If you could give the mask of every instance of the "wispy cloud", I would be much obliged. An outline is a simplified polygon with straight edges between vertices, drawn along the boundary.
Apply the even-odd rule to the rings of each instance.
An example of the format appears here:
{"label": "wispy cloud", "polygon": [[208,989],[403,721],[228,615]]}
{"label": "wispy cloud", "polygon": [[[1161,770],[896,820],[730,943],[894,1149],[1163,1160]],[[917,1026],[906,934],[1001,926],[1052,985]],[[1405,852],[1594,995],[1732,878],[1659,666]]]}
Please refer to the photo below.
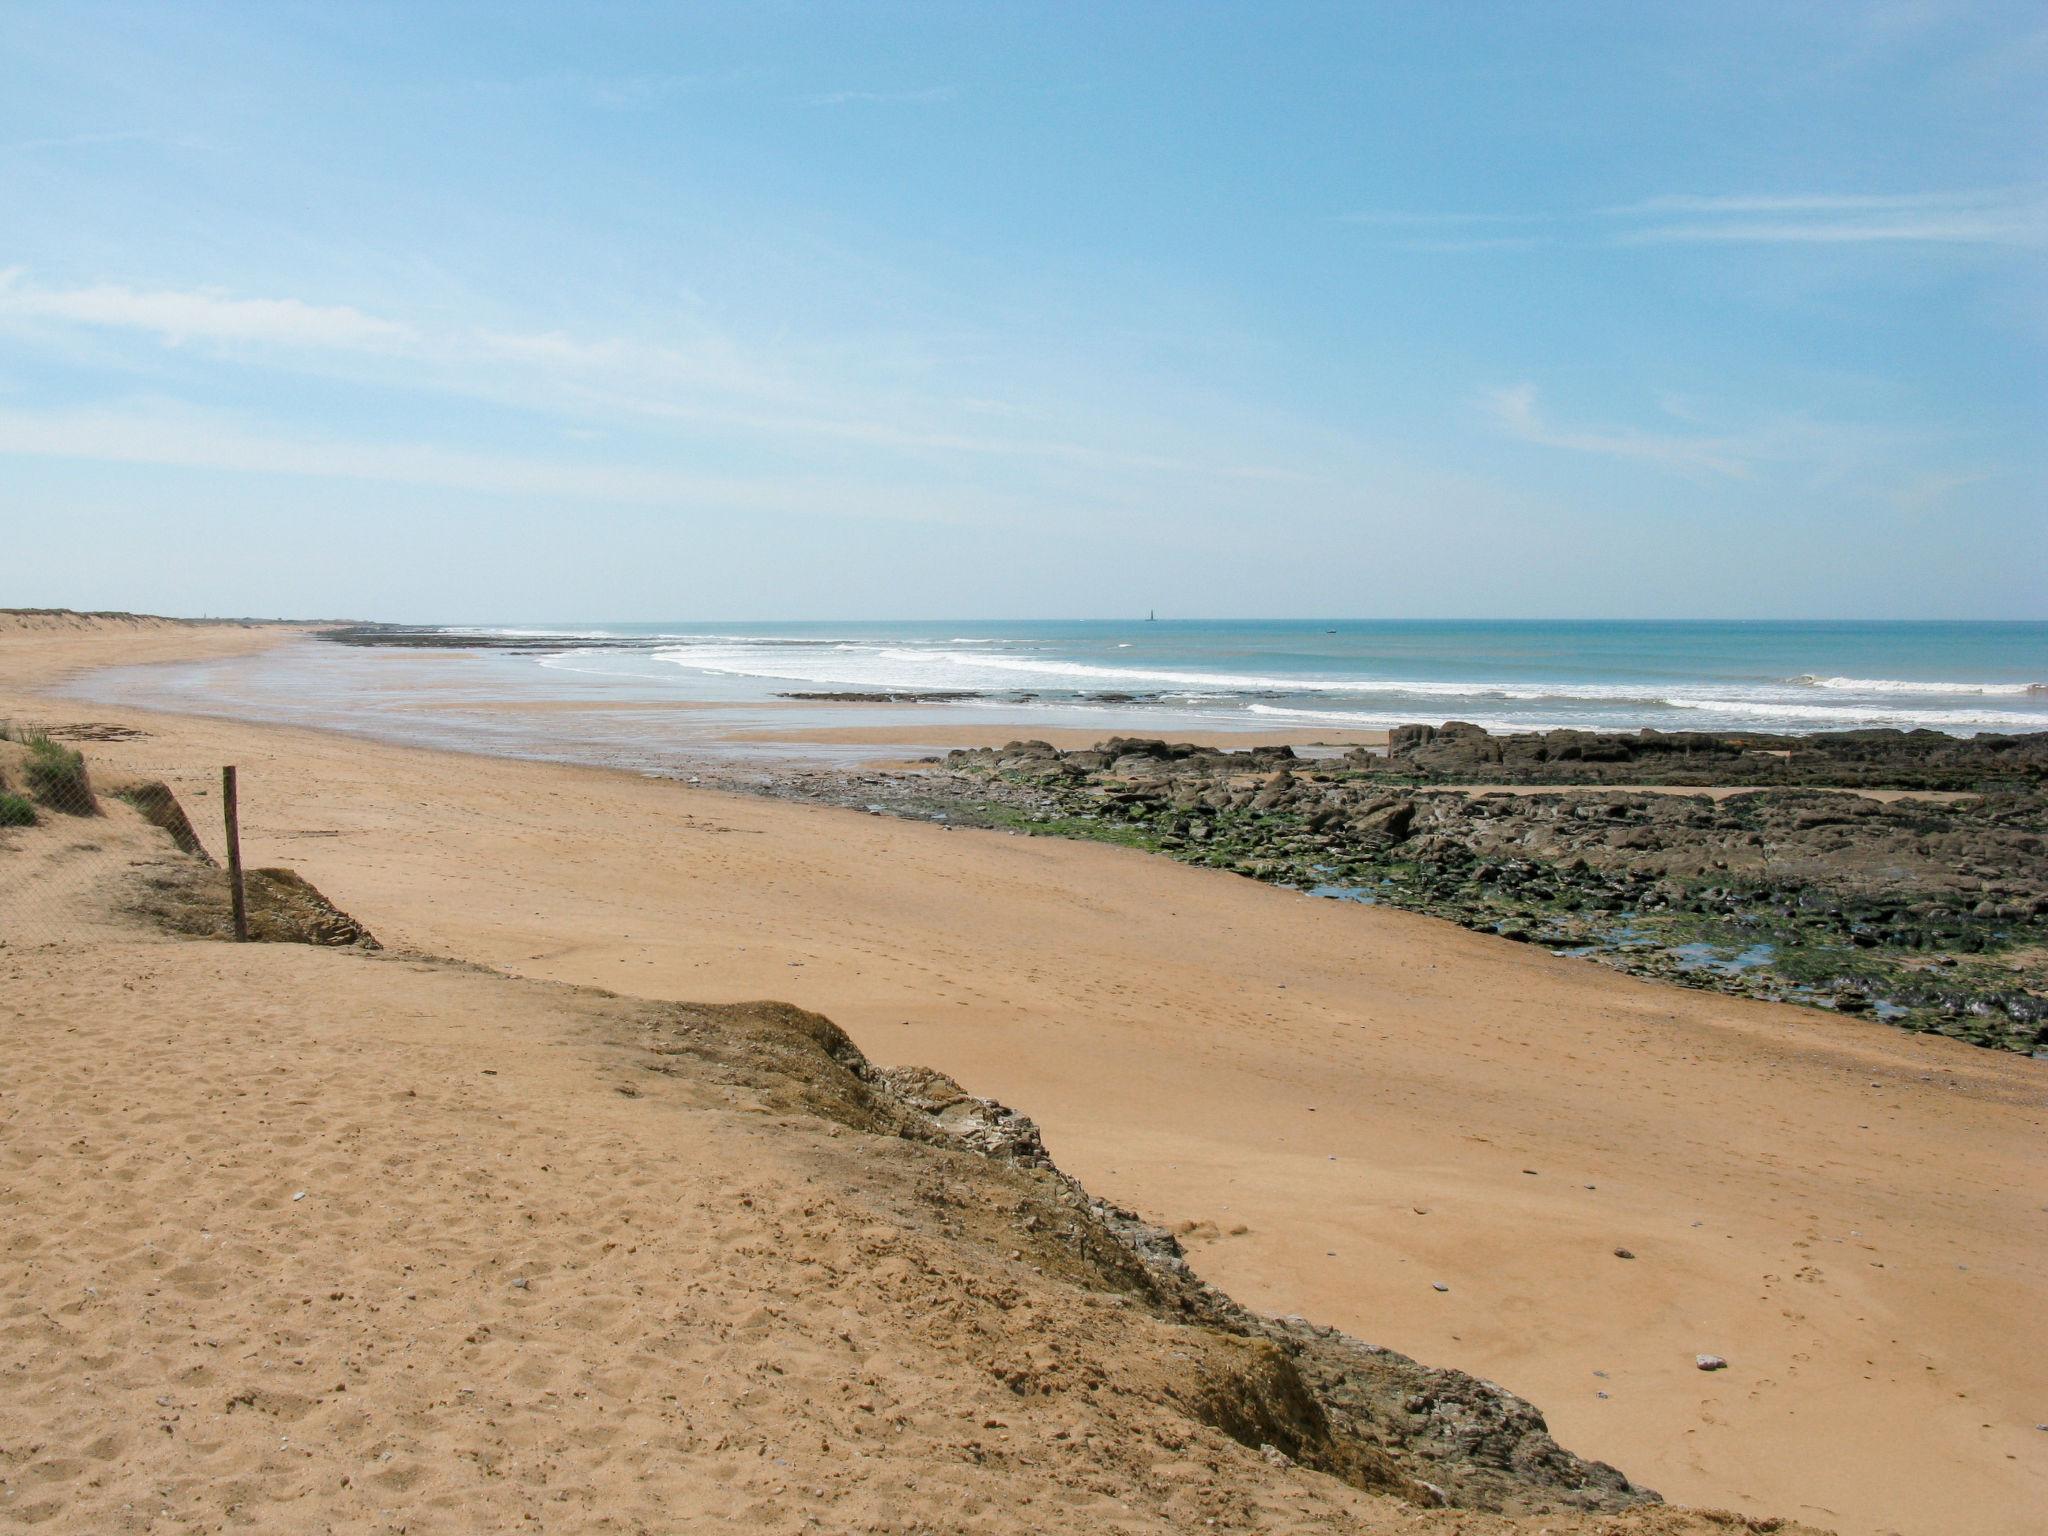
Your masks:
{"label": "wispy cloud", "polygon": [[1631,222],[1610,235],[1615,243],[1635,245],[1693,243],[1815,244],[1909,243],[2026,246],[2048,246],[2048,188],[2024,187],[1910,194],[1742,193],[1720,195],[1666,194],[1601,212]]}
{"label": "wispy cloud", "polygon": [[1997,478],[1996,472],[1988,468],[1973,468],[1956,471],[1935,471],[1911,477],[1889,491],[1889,501],[1908,518],[1925,518],[1945,510],[1959,492]]}
{"label": "wispy cloud", "polygon": [[314,306],[293,298],[236,298],[212,291],[141,290],[114,284],[66,289],[41,288],[24,282],[19,268],[0,270],[0,316],[58,320],[98,327],[146,332],[172,345],[194,339],[264,343],[281,346],[381,350],[402,346],[415,338],[409,327],[347,306]]}
{"label": "wispy cloud", "polygon": [[[545,332],[456,329],[434,332],[348,306],[319,306],[291,298],[235,298],[208,291],[148,290],[116,285],[69,288],[38,287],[16,270],[0,270],[0,326],[13,319],[138,333],[172,347],[193,340],[255,343],[232,362],[321,374],[337,366],[360,383],[365,360],[385,363],[386,383],[550,415],[575,428],[637,426],[690,434],[692,441],[741,438],[821,451],[868,450],[904,458],[1007,458],[1022,464],[1204,480],[1300,482],[1299,469],[1226,455],[1184,435],[1171,443],[1071,413],[1012,413],[1030,432],[1003,431],[984,410],[947,393],[898,392],[879,387],[871,366],[849,379],[835,362],[784,348],[749,347],[707,330],[676,345]],[[249,455],[249,468],[262,468],[262,455]]]}
{"label": "wispy cloud", "polygon": [[1742,480],[1751,475],[1751,465],[1735,444],[1726,438],[1649,433],[1629,428],[1601,427],[1564,427],[1549,421],[1540,410],[1535,386],[1527,383],[1489,393],[1483,404],[1498,426],[1512,438],[1541,446],[1652,464],[1690,473],[1707,473]]}
{"label": "wispy cloud", "polygon": [[336,480],[401,484],[443,490],[591,504],[649,505],[707,512],[751,511],[840,516],[915,523],[970,520],[960,495],[938,503],[897,486],[849,484],[841,478],[803,475],[718,477],[641,465],[559,461],[519,454],[472,452],[433,444],[327,438],[277,431],[261,423],[157,401],[81,410],[21,411],[0,408],[0,454]]}
{"label": "wispy cloud", "polygon": [[691,351],[618,340],[589,340],[558,332],[519,334],[483,332],[476,339],[496,359],[533,367],[556,391],[571,391],[582,406],[606,417],[689,424],[789,439],[806,438],[901,452],[1009,458],[1094,467],[1258,480],[1296,480],[1300,474],[1287,468],[1154,453],[1129,443],[1101,444],[1055,436],[1020,437],[988,429],[985,402],[886,401],[870,392],[860,400],[753,359],[729,345],[709,340]]}
{"label": "wispy cloud", "polygon": [[2010,194],[1971,191],[1967,192],[1906,194],[1841,194],[1821,193],[1765,194],[1746,193],[1717,195],[1665,194],[1601,211],[1621,215],[1671,213],[1720,214],[1780,213],[1793,214],[1835,214],[1880,211],[1919,211],[1931,207],[1969,206]]}
{"label": "wispy cloud", "polygon": [[1519,250],[1549,245],[1826,244],[1934,244],[2048,248],[2048,185],[1915,193],[1763,192],[1661,194],[1625,204],[1556,214],[1386,209],[1357,210],[1336,216],[1336,222],[1377,231],[1382,246],[1424,253]]}
{"label": "wispy cloud", "polygon": [[520,332],[481,330],[443,344],[442,351],[460,354],[477,353],[485,360],[529,369],[563,382],[575,381],[672,393],[678,390],[710,391],[723,396],[792,403],[809,400],[801,384],[785,376],[719,336],[702,336],[689,348],[633,340],[579,337],[564,331]]}
{"label": "wispy cloud", "polygon": [[1873,502],[1887,499],[1903,507],[1899,488],[1910,482],[1920,503],[1927,505],[1991,473],[1975,467],[1964,469],[1932,463],[1956,447],[1952,435],[1937,426],[1818,419],[1804,412],[1778,412],[1738,423],[1711,425],[1714,414],[1689,399],[1666,397],[1658,402],[1663,416],[1694,431],[1652,430],[1631,425],[1561,423],[1543,408],[1536,386],[1526,382],[1482,396],[1482,410],[1505,436],[1541,447],[1647,465],[1690,477],[1774,483],[1816,494],[1848,487]]}
{"label": "wispy cloud", "polygon": [[944,103],[957,99],[959,92],[957,86],[942,85],[913,89],[876,91],[872,90],[844,90],[815,94],[803,98],[805,104],[813,106],[834,106],[868,104],[897,104],[924,105]]}

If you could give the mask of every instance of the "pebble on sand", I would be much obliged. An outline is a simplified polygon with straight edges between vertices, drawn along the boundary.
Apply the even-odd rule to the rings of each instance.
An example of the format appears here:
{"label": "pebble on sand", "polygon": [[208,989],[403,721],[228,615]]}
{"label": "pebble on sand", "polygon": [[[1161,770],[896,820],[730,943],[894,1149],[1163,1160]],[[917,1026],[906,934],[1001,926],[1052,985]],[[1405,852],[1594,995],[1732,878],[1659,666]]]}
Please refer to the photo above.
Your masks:
{"label": "pebble on sand", "polygon": [[1438,1292],[1447,1292],[1450,1288],[1446,1283],[1440,1282],[1433,1282],[1432,1285],[1434,1290]]}
{"label": "pebble on sand", "polygon": [[1696,1356],[1696,1368],[1702,1371],[1715,1371],[1725,1369],[1728,1363],[1725,1359],[1717,1355],[1703,1353]]}

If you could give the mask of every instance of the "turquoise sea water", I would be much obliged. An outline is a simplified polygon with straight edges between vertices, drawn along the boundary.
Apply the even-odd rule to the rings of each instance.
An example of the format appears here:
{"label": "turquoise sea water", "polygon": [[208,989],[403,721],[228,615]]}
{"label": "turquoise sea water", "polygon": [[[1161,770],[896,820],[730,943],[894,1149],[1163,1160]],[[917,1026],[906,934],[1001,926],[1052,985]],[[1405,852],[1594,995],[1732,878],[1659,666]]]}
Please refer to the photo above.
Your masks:
{"label": "turquoise sea water", "polygon": [[505,626],[561,648],[527,660],[567,689],[575,676],[652,685],[684,696],[763,697],[780,691],[923,690],[975,693],[960,709],[1009,717],[1095,715],[1249,727],[1365,727],[1460,718],[1499,728],[1740,727],[1794,732],[1882,725],[1962,731],[2048,729],[2048,623],[1796,623],[1296,621],[1157,621],[874,624]]}

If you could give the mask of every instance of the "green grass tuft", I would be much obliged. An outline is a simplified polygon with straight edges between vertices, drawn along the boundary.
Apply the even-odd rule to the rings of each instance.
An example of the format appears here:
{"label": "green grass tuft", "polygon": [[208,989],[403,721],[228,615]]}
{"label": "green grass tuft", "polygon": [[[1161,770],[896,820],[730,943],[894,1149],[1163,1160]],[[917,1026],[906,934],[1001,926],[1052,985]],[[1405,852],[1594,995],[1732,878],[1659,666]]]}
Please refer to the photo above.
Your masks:
{"label": "green grass tuft", "polygon": [[0,827],[35,825],[39,819],[34,804],[24,796],[0,791]]}
{"label": "green grass tuft", "polygon": [[63,813],[82,816],[96,814],[98,809],[90,784],[82,754],[57,743],[45,734],[27,736],[28,758],[23,771],[29,790],[37,802]]}

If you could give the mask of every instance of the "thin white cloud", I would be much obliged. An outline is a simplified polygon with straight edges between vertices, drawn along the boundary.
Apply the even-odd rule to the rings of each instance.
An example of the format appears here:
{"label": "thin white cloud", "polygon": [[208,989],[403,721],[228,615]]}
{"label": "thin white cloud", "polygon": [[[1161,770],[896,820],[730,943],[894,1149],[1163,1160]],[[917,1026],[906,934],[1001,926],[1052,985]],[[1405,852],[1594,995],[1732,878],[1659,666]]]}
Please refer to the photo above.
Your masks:
{"label": "thin white cloud", "polygon": [[1846,244],[1905,243],[1953,245],[2048,246],[2048,224],[2040,220],[2019,221],[1969,218],[1923,218],[1822,223],[1776,221],[1674,224],[1633,232],[1620,237],[1622,244]]}
{"label": "thin white cloud", "polygon": [[[1650,465],[1693,477],[1709,476],[1740,481],[1768,478],[1816,494],[1848,486],[1874,500],[1889,497],[1915,463],[1932,486],[1936,475],[1924,467],[1927,457],[1952,447],[1950,436],[1937,427],[1817,419],[1800,412],[1782,412],[1732,428],[1686,432],[1654,431],[1628,426],[1570,424],[1557,421],[1542,408],[1536,388],[1527,382],[1483,396],[1482,407],[1499,431],[1516,440],[1548,448]],[[1661,401],[1664,414],[1684,426],[1705,426],[1709,415],[1691,400]],[[1940,471],[1942,493],[1973,481]]]}
{"label": "thin white cloud", "polygon": [[146,332],[173,346],[194,339],[356,350],[390,350],[415,340],[410,327],[345,306],[317,306],[292,298],[236,298],[212,291],[141,290],[113,284],[64,289],[39,288],[23,281],[20,268],[0,270],[0,316],[57,320],[98,327]]}
{"label": "thin white cloud", "polygon": [[1487,410],[1501,430],[1517,440],[1545,447],[1651,464],[1688,473],[1709,473],[1735,479],[1749,479],[1752,467],[1738,445],[1726,438],[1648,433],[1629,428],[1569,428],[1552,423],[1540,412],[1535,386],[1526,383],[1492,392],[1484,401]]}
{"label": "thin white cloud", "polygon": [[1892,211],[1923,211],[1933,208],[1973,207],[2010,200],[2009,191],[1950,193],[1894,194],[1840,194],[1818,193],[1780,194],[1666,194],[1601,211],[1613,214],[1671,213],[1712,214],[1776,213],[1781,214]]}
{"label": "thin white cloud", "polygon": [[1337,215],[1334,221],[1378,231],[1391,248],[1427,253],[1518,250],[1560,243],[1640,246],[1672,244],[1928,244],[2048,248],[2048,186],[2024,186],[1915,193],[1743,192],[1720,194],[1671,193],[1567,215],[1473,211],[1359,210]]}
{"label": "thin white cloud", "polygon": [[167,139],[152,130],[112,130],[32,138],[0,145],[0,153],[28,153],[51,150],[90,148],[129,143],[166,143],[189,147],[195,142],[187,139]]}
{"label": "thin white cloud", "polygon": [[510,363],[556,381],[609,381],[615,386],[625,381],[648,391],[698,390],[725,396],[792,403],[808,399],[801,385],[756,361],[721,336],[703,335],[689,348],[611,338],[591,339],[561,331],[517,332],[481,330],[465,342],[449,343],[444,349],[455,353],[473,349],[488,361]]}
{"label": "thin white cloud", "polygon": [[892,91],[844,90],[817,94],[803,98],[805,104],[813,106],[830,106],[872,104],[900,104],[923,105],[944,103],[956,99],[959,94],[957,86],[943,85],[922,88]]}
{"label": "thin white cloud", "polygon": [[1610,236],[1615,243],[1634,245],[1710,243],[1779,244],[1864,244],[1909,243],[2038,247],[2048,245],[2048,191],[2041,188],[2003,188],[1909,194],[1784,193],[1666,194],[1601,212],[1632,222]]}
{"label": "thin white cloud", "polygon": [[1889,501],[1908,518],[1924,518],[1946,510],[1957,493],[1996,478],[1996,471],[1986,468],[1974,468],[1958,471],[1936,471],[1914,476],[1889,492]]}
{"label": "thin white cloud", "polygon": [[989,432],[986,417],[941,400],[890,399],[865,382],[852,389],[804,362],[766,356],[709,332],[685,346],[581,337],[564,332],[474,331],[432,335],[349,306],[314,306],[295,299],[241,299],[209,291],[142,290],[119,285],[51,289],[27,283],[20,269],[0,269],[0,316],[143,333],[173,346],[192,339],[265,343],[279,355],[265,360],[300,369],[321,352],[406,359],[405,386],[484,399],[572,417],[581,426],[631,421],[681,424],[766,438],[848,444],[905,453],[997,457],[1129,471],[1273,481],[1302,478],[1286,467],[1156,451],[1126,440],[1091,441],[1099,432],[1021,437]]}
{"label": "thin white cloud", "polygon": [[850,484],[836,476],[714,477],[632,465],[560,461],[415,443],[331,439],[279,433],[234,418],[162,404],[45,412],[0,409],[0,454],[312,478],[401,484],[436,489],[589,504],[651,505],[706,512],[750,511],[858,517],[912,523],[960,521],[960,498],[939,505],[891,486]]}
{"label": "thin white cloud", "polygon": [[881,449],[963,456],[1000,457],[1098,469],[1265,482],[1300,482],[1315,477],[1285,466],[1178,455],[1050,438],[1020,438],[951,429],[912,417],[894,422],[869,415],[768,412],[723,404],[624,394],[591,394],[589,403],[611,413],[736,428],[771,435],[798,435]]}

